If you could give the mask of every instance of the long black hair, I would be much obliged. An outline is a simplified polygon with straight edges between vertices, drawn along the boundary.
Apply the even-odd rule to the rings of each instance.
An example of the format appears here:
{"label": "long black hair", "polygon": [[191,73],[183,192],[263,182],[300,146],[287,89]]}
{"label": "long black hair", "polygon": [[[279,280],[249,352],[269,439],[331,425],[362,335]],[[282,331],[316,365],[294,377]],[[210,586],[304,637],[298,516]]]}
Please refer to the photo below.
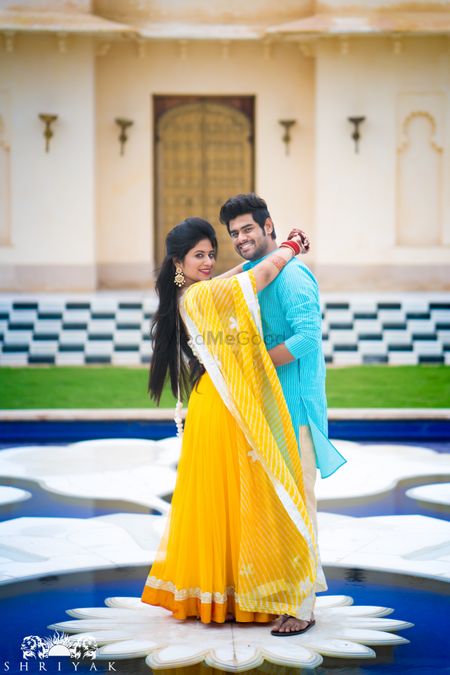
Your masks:
{"label": "long black hair", "polygon": [[173,395],[177,396],[177,386],[179,381],[182,395],[185,399],[203,371],[202,366],[195,357],[188,344],[188,338],[183,322],[179,319],[181,354],[180,373],[178,367],[177,339],[178,289],[174,282],[175,270],[174,260],[183,261],[186,255],[199,241],[206,239],[210,241],[215,252],[217,252],[217,239],[214,229],[210,223],[198,217],[189,217],[174,227],[168,234],[166,240],[166,255],[157,276],[155,288],[159,298],[159,305],[154,317],[151,328],[151,336],[153,352],[149,374],[148,390],[152,398],[159,403],[168,372]]}

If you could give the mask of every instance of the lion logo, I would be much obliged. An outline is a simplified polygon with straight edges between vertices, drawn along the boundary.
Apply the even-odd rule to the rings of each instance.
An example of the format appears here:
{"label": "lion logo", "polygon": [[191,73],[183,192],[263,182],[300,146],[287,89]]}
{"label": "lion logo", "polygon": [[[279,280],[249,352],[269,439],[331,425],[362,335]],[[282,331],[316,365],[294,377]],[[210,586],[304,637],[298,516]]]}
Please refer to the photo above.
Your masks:
{"label": "lion logo", "polygon": [[23,638],[21,645],[22,654],[25,661],[29,658],[38,658],[42,659],[48,657],[48,648],[46,644],[43,639],[39,636],[35,635],[31,635]]}
{"label": "lion logo", "polygon": [[82,639],[77,639],[73,641],[71,648],[71,658],[77,661],[84,658],[88,658],[94,660],[96,657],[97,644],[95,639],[88,636]]}

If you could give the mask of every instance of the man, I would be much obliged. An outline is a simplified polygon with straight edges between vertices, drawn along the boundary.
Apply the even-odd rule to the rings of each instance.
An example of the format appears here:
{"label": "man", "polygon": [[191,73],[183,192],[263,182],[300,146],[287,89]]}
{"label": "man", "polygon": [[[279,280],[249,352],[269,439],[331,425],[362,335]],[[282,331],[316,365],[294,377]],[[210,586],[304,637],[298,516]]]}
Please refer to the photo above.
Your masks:
{"label": "man", "polygon": [[[328,477],[346,461],[327,438],[327,409],[325,387],[326,371],[322,348],[321,313],[317,280],[306,266],[295,257],[285,267],[275,280],[258,294],[264,338],[269,353],[276,368],[300,447],[307,509],[317,535],[316,502],[314,492],[317,465],[323,477]],[[226,225],[237,253],[247,261],[243,266],[244,271],[250,269],[277,247],[275,229],[265,201],[254,193],[236,195],[225,202],[220,211],[220,221]],[[284,634],[304,632],[314,623],[313,618],[308,622],[285,616],[279,619],[275,634]],[[325,578],[320,567],[317,580],[317,590],[326,590]]]}

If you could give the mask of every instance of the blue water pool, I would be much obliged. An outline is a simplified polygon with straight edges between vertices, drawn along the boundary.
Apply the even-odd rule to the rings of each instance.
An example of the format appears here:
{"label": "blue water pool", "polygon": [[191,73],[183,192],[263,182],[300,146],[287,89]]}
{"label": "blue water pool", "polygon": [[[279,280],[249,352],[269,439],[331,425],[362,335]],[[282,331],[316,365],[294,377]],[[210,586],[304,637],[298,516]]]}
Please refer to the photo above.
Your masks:
{"label": "blue water pool", "polygon": [[[67,443],[90,439],[127,437],[134,438],[162,439],[176,434],[176,428],[173,421],[134,420],[130,422],[121,420],[99,420],[70,421],[48,420],[3,421],[1,427],[0,444],[25,444]],[[400,419],[386,420],[372,420],[368,421],[360,419],[348,420],[331,420],[329,424],[329,434],[331,438],[367,442],[381,441],[396,442],[411,442],[423,444],[429,442],[447,444],[450,439],[450,420],[431,419],[405,420]]]}
{"label": "blue water pool", "polygon": [[[300,670],[267,664],[249,673],[270,673],[274,675],[294,675],[311,672],[321,675],[332,673],[350,675],[407,673],[425,675],[450,673],[449,642],[449,600],[450,584],[397,574],[329,567],[326,571],[329,587],[328,593],[350,595],[356,604],[389,606],[396,609],[392,617],[412,622],[415,626],[401,634],[410,640],[410,644],[394,648],[376,647],[377,657],[374,661],[361,660],[325,659],[323,665],[313,671]],[[20,646],[25,635],[49,635],[46,625],[69,618],[64,611],[69,608],[102,606],[107,596],[140,596],[148,567],[110,569],[103,571],[63,574],[1,586],[2,628],[0,640],[0,671],[14,675],[25,672],[45,672],[35,660],[24,667]],[[86,518],[118,512],[150,513],[148,509],[124,501],[90,500],[51,495],[30,480],[0,480],[0,482],[28,490],[33,495],[29,500],[0,508],[0,521],[24,516]],[[425,477],[403,483],[388,493],[372,498],[324,503],[320,510],[354,516],[395,515],[417,513],[447,520],[450,514],[446,508],[425,507],[404,495],[410,486],[437,482]],[[151,672],[142,659],[115,662],[114,669],[123,675]],[[203,665],[167,671],[155,671],[169,675],[212,675],[216,672]],[[441,452],[450,452],[450,440],[435,437],[416,440],[416,444],[425,445]],[[71,673],[76,671],[69,660],[61,658],[59,667],[56,660],[46,664],[47,672]],[[25,439],[28,446],[37,442],[59,443],[54,434],[45,438],[42,429],[37,437]],[[159,438],[169,435],[166,428],[156,426],[152,437],[147,433],[145,437]],[[64,440],[68,442],[79,440],[83,430],[74,430]],[[91,664],[80,662],[76,672],[93,672]],[[108,672],[108,663],[96,662],[97,672]],[[11,444],[9,439],[3,438],[4,447]],[[130,437],[140,436],[138,427]],[[383,440],[363,437],[365,441]]]}
{"label": "blue water pool", "polygon": [[[339,673],[346,675],[417,673],[431,675],[449,672],[448,651],[448,585],[404,576],[365,572],[361,570],[326,570],[329,587],[328,593],[351,595],[356,604],[382,605],[395,607],[392,617],[410,621],[416,625],[401,634],[410,640],[410,644],[392,648],[376,647],[377,659],[372,662],[367,660],[349,660],[325,658],[324,663],[315,673]],[[64,613],[67,608],[102,606],[107,596],[140,596],[147,568],[123,568],[109,571],[56,576],[11,586],[2,602],[3,616],[9,617],[2,630],[0,672],[8,661],[11,675],[20,673],[21,650],[21,639],[28,634],[44,636],[50,633],[46,625],[71,618]],[[141,659],[114,662],[118,673],[147,673],[151,672]],[[289,672],[293,675],[303,671],[266,664],[266,669],[262,668],[250,672],[268,672],[277,675]],[[70,662],[62,660],[61,673],[75,672]],[[77,672],[88,672],[89,666],[81,662]],[[107,670],[107,663],[97,662],[97,668]],[[37,665],[30,663],[28,672],[37,672]],[[199,665],[188,673],[205,672]],[[182,674],[184,670],[176,669],[175,673]]]}

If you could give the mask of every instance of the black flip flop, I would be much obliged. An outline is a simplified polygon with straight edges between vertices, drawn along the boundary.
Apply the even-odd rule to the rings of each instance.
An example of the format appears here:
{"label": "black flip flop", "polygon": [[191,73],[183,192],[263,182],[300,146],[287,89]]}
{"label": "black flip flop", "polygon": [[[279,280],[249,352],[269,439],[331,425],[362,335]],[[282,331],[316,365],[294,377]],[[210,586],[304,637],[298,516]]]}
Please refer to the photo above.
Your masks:
{"label": "black flip flop", "polygon": [[[277,629],[273,629],[271,632],[272,635],[281,637],[288,636],[293,636],[298,635],[304,633],[316,624],[314,619],[310,620],[305,628],[295,631],[282,631],[282,632]],[[279,627],[281,627],[287,620],[291,618],[295,618],[296,617],[287,616],[282,618],[283,620]]]}

